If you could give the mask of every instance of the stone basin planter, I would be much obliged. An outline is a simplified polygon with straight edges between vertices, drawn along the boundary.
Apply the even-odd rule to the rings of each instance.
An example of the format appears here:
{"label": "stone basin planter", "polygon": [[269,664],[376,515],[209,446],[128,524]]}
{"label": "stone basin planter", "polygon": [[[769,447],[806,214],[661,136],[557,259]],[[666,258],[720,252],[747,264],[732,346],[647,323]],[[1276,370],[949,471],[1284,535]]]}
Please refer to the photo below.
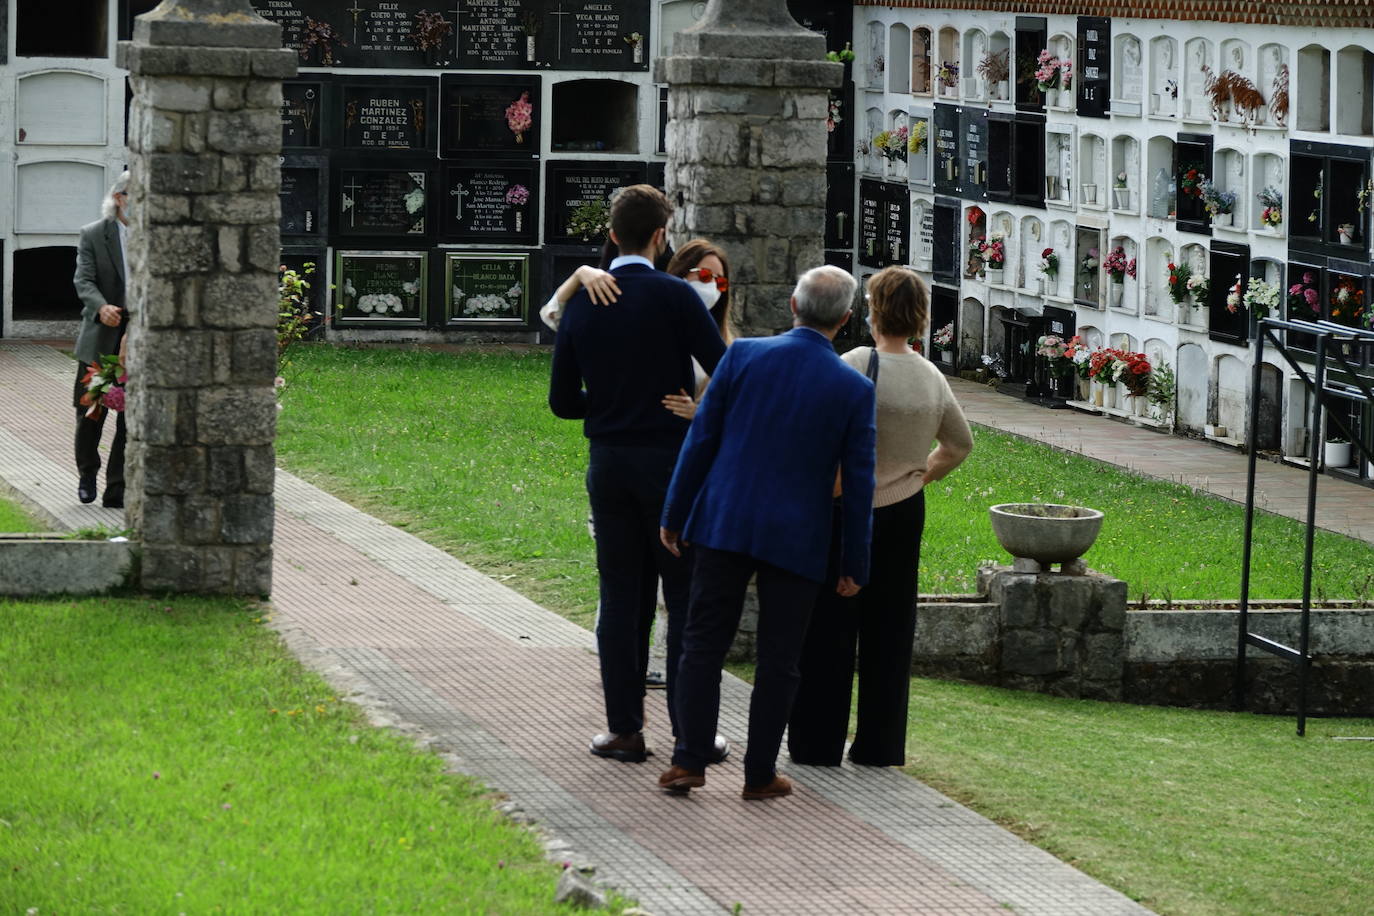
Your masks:
{"label": "stone basin planter", "polygon": [[128,542],[69,539],[60,534],[0,534],[0,596],[16,597],[67,594],[98,594],[121,588],[129,583],[134,569],[134,545]]}
{"label": "stone basin planter", "polygon": [[1081,576],[1087,569],[1080,559],[1094,543],[1101,529],[1104,513],[1090,508],[1050,504],[999,504],[988,508],[994,533],[1002,547],[1016,559],[1014,571],[1036,573],[1046,571],[1051,563],[1060,563],[1063,572]]}

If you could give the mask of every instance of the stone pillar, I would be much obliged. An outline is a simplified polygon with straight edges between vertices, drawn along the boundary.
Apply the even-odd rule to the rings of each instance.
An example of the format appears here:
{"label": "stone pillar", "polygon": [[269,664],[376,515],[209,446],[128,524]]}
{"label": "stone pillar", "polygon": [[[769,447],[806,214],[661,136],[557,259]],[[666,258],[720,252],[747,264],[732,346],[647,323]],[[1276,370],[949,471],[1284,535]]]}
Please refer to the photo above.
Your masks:
{"label": "stone pillar", "polygon": [[825,61],[825,38],[795,23],[782,0],[710,0],[700,23],[676,35],[672,55],[656,62],[655,80],[669,84],[667,193],[677,209],[670,229],[674,246],[699,235],[723,246],[731,260],[733,309],[737,326],[745,334],[766,334],[792,327],[788,299],[799,273],[822,264],[825,213],[828,89],[841,85],[844,65]]}
{"label": "stone pillar", "polygon": [[257,16],[247,0],[168,0],[136,20],[133,41],[119,44],[119,63],[128,69],[134,94],[128,130],[131,167],[128,299],[131,317],[129,333],[128,515],[142,549],[142,586],[154,590],[262,595],[270,593],[273,523],[276,346],[281,79],[296,75],[296,54],[281,48],[280,27]]}

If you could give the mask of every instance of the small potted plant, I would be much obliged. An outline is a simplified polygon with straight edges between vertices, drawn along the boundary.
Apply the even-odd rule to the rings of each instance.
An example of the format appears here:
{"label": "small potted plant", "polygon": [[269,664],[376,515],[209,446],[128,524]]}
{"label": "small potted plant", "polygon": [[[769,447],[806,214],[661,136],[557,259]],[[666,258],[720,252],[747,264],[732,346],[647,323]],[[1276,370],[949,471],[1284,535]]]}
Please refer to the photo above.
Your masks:
{"label": "small potted plant", "polygon": [[1010,75],[1009,58],[1009,48],[1001,51],[991,51],[983,57],[977,67],[977,72],[992,89],[993,98],[997,100],[1007,100],[1009,95],[1009,79]]}
{"label": "small potted plant", "polygon": [[942,61],[936,75],[936,79],[942,89],[941,95],[952,96],[957,96],[958,89],[959,67],[957,63],[946,61]]}
{"label": "small potted plant", "polygon": [[1236,196],[1234,192],[1219,188],[1213,181],[1204,178],[1199,184],[1200,194],[1204,208],[1210,217],[1213,226],[1231,226]]}
{"label": "small potted plant", "polygon": [[1004,284],[1005,244],[1002,236],[992,236],[991,238],[980,243],[980,253],[986,265],[988,280],[991,284],[1000,285]]}
{"label": "small potted plant", "polygon": [[1329,433],[1324,443],[1323,456],[1324,465],[1329,468],[1335,467],[1344,468],[1351,464],[1351,454],[1350,441],[1342,435]]}
{"label": "small potted plant", "polygon": [[1130,210],[1131,194],[1128,183],[1128,173],[1123,170],[1116,173],[1113,191],[1115,209],[1121,210]]}

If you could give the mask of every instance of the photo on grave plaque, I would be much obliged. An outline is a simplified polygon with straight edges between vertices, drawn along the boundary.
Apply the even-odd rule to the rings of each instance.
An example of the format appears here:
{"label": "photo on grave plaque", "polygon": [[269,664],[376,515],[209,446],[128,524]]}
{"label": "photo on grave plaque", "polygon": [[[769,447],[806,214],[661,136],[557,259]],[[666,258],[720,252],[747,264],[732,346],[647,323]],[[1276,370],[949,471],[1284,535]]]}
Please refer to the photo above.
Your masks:
{"label": "photo on grave plaque", "polygon": [[425,318],[428,254],[424,252],[402,251],[337,251],[335,265],[333,306],[333,322],[336,327],[422,327]]}
{"label": "photo on grave plaque", "polygon": [[539,76],[509,76],[499,77],[446,74],[442,78],[442,101],[444,125],[440,154],[447,158],[460,158],[469,155],[528,158],[539,159],[541,111]]}
{"label": "photo on grave plaque", "polygon": [[428,192],[431,184],[428,172],[422,169],[371,167],[346,167],[336,169],[334,232],[339,236],[364,237],[400,237],[423,238],[430,233]]}
{"label": "photo on grave plaque", "polygon": [[282,156],[280,196],[281,206],[280,231],[283,236],[300,236],[323,237],[327,231],[321,208],[327,193],[327,159],[322,156],[298,156]]}
{"label": "photo on grave plaque", "polygon": [[551,162],[548,167],[545,196],[547,219],[545,230],[546,242],[599,245],[605,240],[609,222],[609,204],[611,195],[621,187],[644,182],[646,172],[643,164],[632,162],[581,163]]}
{"label": "photo on grave plaque", "polygon": [[446,321],[450,324],[525,324],[529,284],[529,255],[523,253],[467,252],[446,251],[445,285]]}
{"label": "photo on grave plaque", "polygon": [[642,71],[648,69],[647,35],[650,31],[650,0],[546,0],[540,39],[540,61],[556,69],[590,71]]}
{"label": "photo on grave plaque", "polygon": [[341,133],[340,147],[344,149],[374,151],[432,151],[434,147],[434,109],[435,85],[431,78],[415,79],[381,79],[366,83],[343,83],[339,88],[335,105]]}
{"label": "photo on grave plaque", "polygon": [[486,163],[446,164],[440,194],[441,232],[445,240],[475,242],[522,242],[534,245],[538,240],[538,168],[536,164],[497,161]]}
{"label": "photo on grave plaque", "polygon": [[318,81],[304,82],[285,82],[282,87],[283,101],[281,112],[282,128],[282,147],[287,148],[318,148],[321,144],[321,114],[324,95],[324,84]]}

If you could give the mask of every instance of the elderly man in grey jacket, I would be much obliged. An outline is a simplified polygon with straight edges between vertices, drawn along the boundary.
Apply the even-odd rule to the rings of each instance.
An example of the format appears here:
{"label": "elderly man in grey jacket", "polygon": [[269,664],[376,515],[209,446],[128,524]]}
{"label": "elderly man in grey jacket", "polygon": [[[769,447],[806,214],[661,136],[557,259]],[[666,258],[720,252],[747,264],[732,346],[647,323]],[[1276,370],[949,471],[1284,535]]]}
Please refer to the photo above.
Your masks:
{"label": "elderly man in grey jacket", "polygon": [[[78,363],[74,393],[77,424],[75,439],[75,456],[80,479],[77,496],[83,504],[93,502],[97,494],[97,476],[101,466],[99,449],[106,413],[91,419],[79,401],[85,390],[81,380],[88,366],[103,356],[118,353],[128,318],[125,302],[125,288],[127,273],[127,219],[129,172],[123,172],[102,204],[102,218],[83,227],[80,232],[74,286],[83,306],[75,353]],[[107,465],[103,506],[122,509],[124,496],[124,455],[126,434],[124,413],[116,412],[116,430]]]}

